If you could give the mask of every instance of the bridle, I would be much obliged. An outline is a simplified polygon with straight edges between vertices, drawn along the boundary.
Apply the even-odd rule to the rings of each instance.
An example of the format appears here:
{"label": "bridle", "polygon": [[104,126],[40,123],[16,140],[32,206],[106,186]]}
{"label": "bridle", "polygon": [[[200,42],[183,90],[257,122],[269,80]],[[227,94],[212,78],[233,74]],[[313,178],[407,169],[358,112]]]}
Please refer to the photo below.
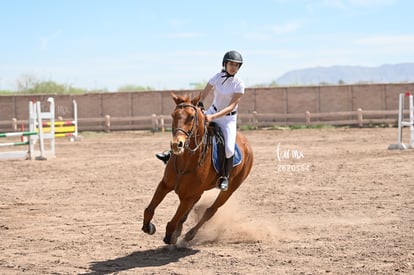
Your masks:
{"label": "bridle", "polygon": [[[204,130],[204,131],[203,135],[200,141],[197,135],[198,134],[199,120],[198,116],[199,114],[197,107],[192,104],[186,103],[181,103],[176,105],[176,109],[192,108],[195,112],[195,116],[194,116],[192,125],[190,130],[188,131],[182,128],[173,128],[172,131],[173,135],[177,135],[177,132],[181,132],[185,134],[187,138],[184,144],[184,149],[185,149],[191,152],[189,153],[194,153],[204,144],[206,144],[207,136],[207,127],[205,121],[205,119],[203,124]],[[193,137],[195,143],[195,147],[193,148],[190,147],[190,142]]]}
{"label": "bridle", "polygon": [[[179,185],[179,181],[180,177],[184,175],[192,172],[196,170],[203,165],[206,155],[208,146],[207,145],[207,139],[208,137],[207,124],[204,116],[203,122],[204,121],[203,125],[204,131],[203,135],[200,141],[198,136],[199,122],[199,113],[197,107],[192,104],[186,103],[181,103],[176,105],[176,109],[192,108],[195,112],[192,123],[191,129],[188,131],[179,127],[171,129],[174,136],[179,132],[182,132],[187,138],[184,144],[184,150],[190,151],[190,154],[195,154],[195,152],[202,148],[201,153],[198,158],[197,166],[191,168],[192,164],[191,162],[187,162],[183,168],[179,169],[177,165],[178,158],[174,158],[174,167],[176,174],[176,181],[174,189],[177,190]],[[191,139],[194,139],[195,148],[191,148],[190,145]]]}

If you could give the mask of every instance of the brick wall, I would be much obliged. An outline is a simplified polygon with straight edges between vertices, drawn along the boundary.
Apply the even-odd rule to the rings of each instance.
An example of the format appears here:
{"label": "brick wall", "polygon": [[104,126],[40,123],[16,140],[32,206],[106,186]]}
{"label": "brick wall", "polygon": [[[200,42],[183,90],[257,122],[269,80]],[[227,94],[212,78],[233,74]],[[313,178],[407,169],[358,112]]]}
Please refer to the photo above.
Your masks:
{"label": "brick wall", "polygon": [[[408,90],[414,92],[414,83],[404,83],[402,84],[378,84],[356,85],[324,86],[294,87],[256,88],[247,89],[239,107],[241,113],[251,113],[255,111],[259,113],[276,113],[280,114],[293,113],[303,113],[308,110],[312,113],[350,111],[354,111],[360,108],[364,110],[398,110],[398,94]],[[111,93],[76,95],[55,95],[56,116],[65,119],[73,118],[72,100],[76,100],[78,107],[78,116],[80,120],[88,118],[99,118],[108,115],[112,117],[126,117],[149,116],[153,114],[169,116],[174,107],[174,103],[170,96],[170,91],[153,91],[149,92]],[[0,129],[9,127],[3,125],[5,121],[11,121],[13,117],[22,120],[28,120],[28,101],[41,101],[46,112],[48,107],[47,99],[51,95],[23,95],[21,96],[0,96]],[[178,94],[187,94],[191,96],[199,95],[199,90],[190,90],[188,91],[173,91]],[[212,95],[210,95],[205,102],[206,106],[211,103]]]}

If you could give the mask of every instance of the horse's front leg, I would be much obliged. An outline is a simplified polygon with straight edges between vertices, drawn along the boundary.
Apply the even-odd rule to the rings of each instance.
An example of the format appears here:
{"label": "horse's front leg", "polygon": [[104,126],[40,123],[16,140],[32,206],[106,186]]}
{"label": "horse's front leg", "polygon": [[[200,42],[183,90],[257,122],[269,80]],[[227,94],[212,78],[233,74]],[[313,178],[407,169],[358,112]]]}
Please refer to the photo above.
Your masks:
{"label": "horse's front leg", "polygon": [[142,230],[146,233],[150,234],[151,235],[155,233],[156,229],[155,225],[151,223],[156,208],[170,191],[172,191],[172,189],[167,187],[164,181],[161,181],[158,185],[151,201],[147,207],[144,212],[144,216]]}
{"label": "horse's front leg", "polygon": [[164,241],[167,244],[176,244],[178,238],[181,234],[183,226],[183,224],[186,220],[189,214],[193,207],[200,197],[196,198],[188,199],[180,199],[180,202],[176,212],[173,218],[167,223],[165,236]]}

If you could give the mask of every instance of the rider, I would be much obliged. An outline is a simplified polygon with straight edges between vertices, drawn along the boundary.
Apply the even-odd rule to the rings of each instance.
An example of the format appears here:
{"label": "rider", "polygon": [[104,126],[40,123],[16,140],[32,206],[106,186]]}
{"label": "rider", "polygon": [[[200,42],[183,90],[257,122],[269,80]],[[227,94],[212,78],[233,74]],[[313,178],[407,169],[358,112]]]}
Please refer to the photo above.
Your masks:
{"label": "rider", "polygon": [[[244,93],[245,87],[243,82],[236,74],[244,62],[242,56],[238,51],[229,51],[225,53],[222,62],[222,71],[216,74],[209,80],[201,94],[201,102],[205,99],[211,91],[214,91],[214,96],[212,104],[205,113],[206,121],[209,122],[215,121],[220,128],[224,136],[225,144],[225,159],[224,168],[219,179],[218,188],[224,191],[228,190],[229,178],[233,165],[233,159],[235,148],[237,124],[237,110],[239,101]],[[155,155],[165,163],[170,159],[171,151],[166,151]]]}

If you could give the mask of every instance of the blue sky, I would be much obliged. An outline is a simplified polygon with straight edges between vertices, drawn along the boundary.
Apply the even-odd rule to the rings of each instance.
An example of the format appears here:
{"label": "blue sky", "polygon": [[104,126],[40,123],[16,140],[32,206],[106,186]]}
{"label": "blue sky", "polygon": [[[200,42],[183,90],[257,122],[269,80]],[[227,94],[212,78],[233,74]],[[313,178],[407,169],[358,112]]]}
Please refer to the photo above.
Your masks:
{"label": "blue sky", "polygon": [[306,0],[206,1],[178,0],[172,1],[94,0],[0,0],[0,89],[17,89],[16,82],[26,75],[34,76],[38,81],[51,81],[88,89],[107,89],[111,92],[126,84],[148,86],[157,89],[190,89],[193,83],[206,81],[221,68],[222,55],[228,50],[239,50],[243,55],[245,62],[239,73],[247,86],[270,83],[290,70],[319,66],[348,65],[375,66],[408,62],[414,62],[414,1],[408,0]]}

